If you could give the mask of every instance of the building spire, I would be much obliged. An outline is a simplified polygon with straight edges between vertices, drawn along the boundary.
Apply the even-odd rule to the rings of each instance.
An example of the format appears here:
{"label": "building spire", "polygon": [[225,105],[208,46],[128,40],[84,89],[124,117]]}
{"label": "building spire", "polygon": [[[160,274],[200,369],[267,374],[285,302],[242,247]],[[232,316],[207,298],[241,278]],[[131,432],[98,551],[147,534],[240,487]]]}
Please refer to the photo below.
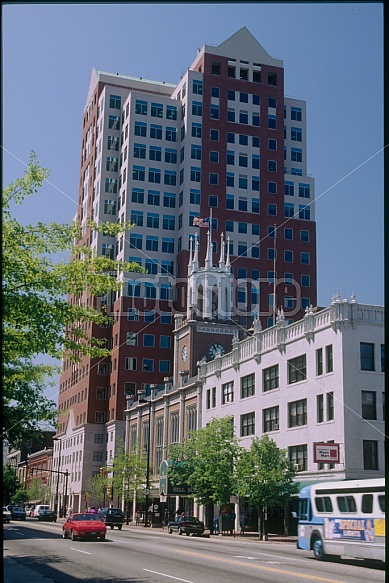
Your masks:
{"label": "building spire", "polygon": [[205,261],[205,269],[210,269],[212,266],[212,249],[211,232],[212,231],[208,230],[207,237],[207,249]]}
{"label": "building spire", "polygon": [[230,268],[231,265],[230,260],[230,246],[229,241],[230,243],[230,238],[228,235],[227,242],[227,250],[226,267],[229,268]]}
{"label": "building spire", "polygon": [[190,237],[189,246],[189,255],[188,270],[188,274],[189,276],[193,269],[193,237]]}
{"label": "building spire", "polygon": [[194,250],[192,264],[192,271],[193,271],[199,268],[199,260],[198,256],[199,252],[199,241],[196,233],[195,237],[194,246]]}
{"label": "building spire", "polygon": [[224,235],[225,234],[221,233],[221,247],[219,263],[219,268],[222,269],[225,267],[225,252],[224,239]]}

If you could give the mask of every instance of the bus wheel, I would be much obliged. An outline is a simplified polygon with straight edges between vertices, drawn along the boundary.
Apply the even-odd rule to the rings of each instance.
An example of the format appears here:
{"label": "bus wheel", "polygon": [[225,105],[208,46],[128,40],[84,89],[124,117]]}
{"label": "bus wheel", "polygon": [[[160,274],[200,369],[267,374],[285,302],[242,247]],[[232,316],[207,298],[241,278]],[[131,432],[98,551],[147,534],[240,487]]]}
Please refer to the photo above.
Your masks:
{"label": "bus wheel", "polygon": [[315,559],[320,560],[324,560],[325,556],[323,548],[323,543],[321,538],[316,536],[313,540],[313,542],[312,546]]}

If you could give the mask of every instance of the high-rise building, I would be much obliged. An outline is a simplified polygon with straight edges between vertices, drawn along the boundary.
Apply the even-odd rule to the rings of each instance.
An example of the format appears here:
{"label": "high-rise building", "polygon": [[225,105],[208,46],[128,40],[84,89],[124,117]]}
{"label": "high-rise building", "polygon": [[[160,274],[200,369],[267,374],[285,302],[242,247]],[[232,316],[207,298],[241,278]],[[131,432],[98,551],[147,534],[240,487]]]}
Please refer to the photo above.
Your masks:
{"label": "high-rise building", "polygon": [[[82,243],[92,248],[94,253],[140,264],[147,273],[125,273],[123,293],[93,300],[105,305],[115,320],[109,329],[90,325],[88,331],[94,337],[105,338],[113,356],[98,361],[84,357],[78,365],[65,358],[60,383],[58,440],[54,449],[54,463],[70,473],[71,508],[81,508],[88,477],[98,474],[100,465],[109,465],[115,454],[116,437],[124,438],[126,395],[148,389],[151,384],[162,385],[172,374],[174,313],[191,313],[194,319],[202,302],[201,316],[222,318],[221,305],[204,308],[212,293],[188,307],[187,285],[188,265],[199,240],[200,263],[204,262],[208,230],[212,249],[210,261],[216,267],[226,246],[232,277],[231,305],[223,316],[244,330],[250,327],[254,316],[259,316],[263,329],[275,324],[275,311],[282,306],[287,321],[299,320],[310,305],[316,306],[316,247],[313,179],[307,173],[306,102],[284,96],[284,73],[282,61],[271,57],[245,27],[216,47],[204,45],[177,85],[93,70],[83,120],[78,213],[75,217],[84,225]],[[100,222],[132,222],[133,228],[115,239],[88,227],[88,217]],[[76,301],[92,302],[86,295]]]}

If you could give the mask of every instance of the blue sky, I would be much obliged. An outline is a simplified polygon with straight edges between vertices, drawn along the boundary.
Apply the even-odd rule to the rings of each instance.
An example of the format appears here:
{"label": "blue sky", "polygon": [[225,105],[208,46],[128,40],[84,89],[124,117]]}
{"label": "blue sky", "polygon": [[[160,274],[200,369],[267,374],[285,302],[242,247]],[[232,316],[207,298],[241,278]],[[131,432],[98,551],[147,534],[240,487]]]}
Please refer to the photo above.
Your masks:
{"label": "blue sky", "polygon": [[271,56],[284,60],[286,95],[307,100],[308,171],[316,180],[316,207],[318,274],[318,305],[328,306],[334,293],[339,292],[343,298],[349,298],[354,291],[360,303],[383,305],[383,7],[381,3],[347,3],[255,4],[251,3],[129,4],[51,4],[3,5],[2,57],[3,61],[3,185],[22,175],[31,150],[35,150],[41,164],[50,170],[49,180],[37,195],[14,211],[22,222],[70,222],[76,211],[81,141],[81,123],[92,68],[122,74],[175,83],[194,60],[198,49],[205,44],[218,45],[243,26],[247,27]]}

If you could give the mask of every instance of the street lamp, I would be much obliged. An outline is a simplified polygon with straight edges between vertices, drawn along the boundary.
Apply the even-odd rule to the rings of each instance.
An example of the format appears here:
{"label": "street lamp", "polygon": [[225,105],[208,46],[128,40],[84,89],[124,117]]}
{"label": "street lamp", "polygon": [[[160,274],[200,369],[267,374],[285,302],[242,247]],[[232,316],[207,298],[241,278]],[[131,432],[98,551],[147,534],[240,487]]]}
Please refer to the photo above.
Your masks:
{"label": "street lamp", "polygon": [[149,420],[148,427],[147,455],[146,476],[145,501],[145,516],[144,527],[149,527],[148,520],[149,499],[150,489],[150,485],[149,481],[150,473],[150,465],[151,425],[151,410],[153,391],[156,385],[150,385],[151,392],[150,394],[150,398],[148,399],[145,398],[145,393],[141,392],[138,392],[138,403],[143,404],[148,403]]}

